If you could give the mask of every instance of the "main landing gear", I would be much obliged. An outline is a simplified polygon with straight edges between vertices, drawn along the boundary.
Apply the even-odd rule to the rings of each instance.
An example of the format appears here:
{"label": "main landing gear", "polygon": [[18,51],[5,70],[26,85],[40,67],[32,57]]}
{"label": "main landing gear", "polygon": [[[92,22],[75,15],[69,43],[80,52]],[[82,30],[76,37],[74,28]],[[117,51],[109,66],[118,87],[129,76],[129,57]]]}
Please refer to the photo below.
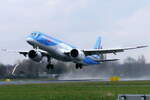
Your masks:
{"label": "main landing gear", "polygon": [[76,67],[76,69],[82,69],[83,68],[82,64],[78,64],[77,62]]}
{"label": "main landing gear", "polygon": [[[51,59],[52,58],[48,57],[47,62],[48,62],[47,67],[46,65],[47,70],[54,69],[54,65],[51,63]],[[82,69],[83,67],[83,65],[79,63],[76,63],[75,68],[78,69]]]}

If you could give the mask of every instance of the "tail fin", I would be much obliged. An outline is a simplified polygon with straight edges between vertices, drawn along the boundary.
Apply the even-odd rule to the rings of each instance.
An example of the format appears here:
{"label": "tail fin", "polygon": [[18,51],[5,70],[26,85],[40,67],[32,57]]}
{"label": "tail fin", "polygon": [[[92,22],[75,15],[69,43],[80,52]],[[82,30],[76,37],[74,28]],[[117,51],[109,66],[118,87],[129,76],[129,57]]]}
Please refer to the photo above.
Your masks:
{"label": "tail fin", "polygon": [[[95,44],[94,49],[102,49],[102,46],[101,37],[98,37]],[[106,60],[106,55],[104,54],[98,54],[99,58],[99,60]]]}
{"label": "tail fin", "polygon": [[94,47],[94,49],[101,49],[102,48],[101,41],[101,37],[98,37],[96,41],[96,43]]}

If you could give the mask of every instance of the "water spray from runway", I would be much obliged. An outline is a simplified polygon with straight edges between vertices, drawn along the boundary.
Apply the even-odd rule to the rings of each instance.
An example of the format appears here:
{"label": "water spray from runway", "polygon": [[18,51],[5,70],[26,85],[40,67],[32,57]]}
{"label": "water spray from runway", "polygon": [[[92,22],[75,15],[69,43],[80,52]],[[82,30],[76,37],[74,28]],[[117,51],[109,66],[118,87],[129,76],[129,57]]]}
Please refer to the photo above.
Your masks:
{"label": "water spray from runway", "polygon": [[122,64],[118,62],[110,62],[98,65],[90,66],[84,66],[83,69],[75,69],[75,65],[74,64],[70,64],[66,65],[68,69],[69,70],[65,73],[61,75],[60,75],[59,79],[62,80],[77,80],[96,79],[109,80],[110,77],[115,76],[120,77],[121,80],[125,81],[130,80],[128,81],[135,80],[150,80],[150,64],[146,63],[144,56],[141,56],[136,60],[130,57],[127,58]]}
{"label": "water spray from runway", "polygon": [[81,80],[96,79],[101,79],[103,80],[107,78],[108,76],[109,78],[110,73],[106,71],[105,72],[105,67],[107,67],[103,64],[97,66],[93,65],[95,66],[84,66],[83,69],[75,69],[75,65],[73,64],[68,64],[67,67],[68,67],[68,71],[65,73],[64,73],[59,76],[59,80]]}

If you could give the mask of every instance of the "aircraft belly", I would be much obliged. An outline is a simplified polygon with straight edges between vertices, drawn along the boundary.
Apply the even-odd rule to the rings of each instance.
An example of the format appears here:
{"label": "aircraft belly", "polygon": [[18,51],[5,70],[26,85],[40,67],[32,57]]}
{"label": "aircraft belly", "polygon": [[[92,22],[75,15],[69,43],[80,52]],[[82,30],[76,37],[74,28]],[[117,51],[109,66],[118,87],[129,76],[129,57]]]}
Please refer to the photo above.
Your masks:
{"label": "aircraft belly", "polygon": [[63,52],[60,51],[60,49],[59,45],[51,46],[47,46],[39,43],[35,44],[41,49],[48,52],[51,57],[62,61],[71,61],[71,58],[63,53]]}
{"label": "aircraft belly", "polygon": [[100,64],[100,63],[87,56],[87,57],[84,58],[82,62],[84,63],[82,64],[89,65],[96,64]]}
{"label": "aircraft belly", "polygon": [[[72,61],[72,58],[69,56],[64,54],[61,50],[59,46],[52,46],[46,47],[48,46],[43,46],[43,48],[40,48],[48,52],[53,58],[63,61]],[[86,56],[88,57],[85,57],[82,61],[74,62],[77,63],[84,63],[82,64],[87,65],[92,64],[90,65],[95,64],[101,64],[98,62],[94,61],[94,59],[91,59],[93,58]]]}

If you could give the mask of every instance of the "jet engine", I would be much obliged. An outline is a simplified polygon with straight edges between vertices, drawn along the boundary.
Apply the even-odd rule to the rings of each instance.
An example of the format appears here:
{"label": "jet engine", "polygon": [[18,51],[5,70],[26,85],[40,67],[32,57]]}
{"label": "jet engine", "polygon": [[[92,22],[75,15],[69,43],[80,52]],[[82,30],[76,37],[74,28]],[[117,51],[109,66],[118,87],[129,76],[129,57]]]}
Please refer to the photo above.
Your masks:
{"label": "jet engine", "polygon": [[34,61],[39,62],[42,60],[42,53],[34,50],[30,50],[28,54],[28,57]]}
{"label": "jet engine", "polygon": [[83,60],[85,56],[84,52],[81,51],[77,49],[72,49],[70,53],[70,56],[76,60],[79,60],[77,61],[82,60]]}

